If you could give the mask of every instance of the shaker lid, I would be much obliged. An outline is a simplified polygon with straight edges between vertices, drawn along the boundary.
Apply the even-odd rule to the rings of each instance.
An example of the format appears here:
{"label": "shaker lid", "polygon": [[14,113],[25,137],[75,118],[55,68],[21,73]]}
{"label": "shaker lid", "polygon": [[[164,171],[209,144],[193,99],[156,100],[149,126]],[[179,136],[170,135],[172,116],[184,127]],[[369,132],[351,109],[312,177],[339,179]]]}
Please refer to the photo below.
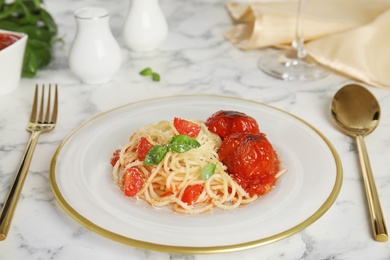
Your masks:
{"label": "shaker lid", "polygon": [[85,8],[78,9],[74,14],[76,18],[83,19],[99,19],[108,16],[109,14],[107,10],[103,8],[97,7],[83,7]]}

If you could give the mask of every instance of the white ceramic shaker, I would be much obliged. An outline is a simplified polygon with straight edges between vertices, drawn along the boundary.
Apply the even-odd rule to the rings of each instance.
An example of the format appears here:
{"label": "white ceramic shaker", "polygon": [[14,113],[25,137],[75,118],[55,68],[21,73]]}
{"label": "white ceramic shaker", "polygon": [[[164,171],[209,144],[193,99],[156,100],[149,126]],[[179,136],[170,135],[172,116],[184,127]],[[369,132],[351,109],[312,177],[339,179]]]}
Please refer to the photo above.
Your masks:
{"label": "white ceramic shaker", "polygon": [[122,62],[122,57],[120,48],[109,28],[109,14],[107,10],[97,7],[86,7],[75,11],[75,16],[77,27],[77,32],[69,53],[69,65],[72,72],[83,82],[87,84],[101,84],[110,81],[118,70],[119,70]]}
{"label": "white ceramic shaker", "polygon": [[168,27],[167,22],[160,8],[158,0],[130,0],[130,7],[123,28],[123,38],[125,43],[128,48],[134,51],[151,51],[157,49],[164,41],[168,33]]}

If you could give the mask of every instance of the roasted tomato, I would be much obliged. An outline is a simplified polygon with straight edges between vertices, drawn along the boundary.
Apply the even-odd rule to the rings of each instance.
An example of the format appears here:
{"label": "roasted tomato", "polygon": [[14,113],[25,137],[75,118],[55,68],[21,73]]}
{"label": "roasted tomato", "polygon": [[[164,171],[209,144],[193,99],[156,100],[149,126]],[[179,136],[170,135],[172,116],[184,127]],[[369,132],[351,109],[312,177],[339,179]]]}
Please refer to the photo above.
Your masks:
{"label": "roasted tomato", "polygon": [[226,165],[228,172],[237,183],[252,196],[256,194],[260,196],[268,192],[274,185],[276,181],[275,175],[279,170],[279,160],[277,155],[271,144],[263,133],[251,134],[253,133],[236,133],[229,136],[223,141],[218,153],[220,161]]}
{"label": "roasted tomato", "polygon": [[199,184],[198,184],[187,187],[186,190],[184,192],[181,200],[189,205],[193,205],[199,197],[200,195],[203,191],[203,185]]}
{"label": "roasted tomato", "polygon": [[138,159],[142,161],[145,159],[146,155],[153,146],[145,137],[141,137],[138,143],[137,148],[138,155]]}
{"label": "roasted tomato", "polygon": [[124,175],[123,180],[123,190],[125,195],[131,197],[136,195],[141,188],[143,184],[143,181],[141,173],[137,167],[132,167],[128,169],[127,169]]}
{"label": "roasted tomato", "polygon": [[175,117],[173,122],[174,124],[174,126],[179,133],[180,134],[186,135],[192,137],[192,138],[196,138],[198,135],[201,129],[201,128],[199,125],[189,121]]}
{"label": "roasted tomato", "polygon": [[206,121],[206,125],[210,131],[217,134],[223,139],[230,135],[234,133],[240,133],[244,132],[249,133],[260,133],[259,128],[257,123],[255,119],[243,113],[235,111],[228,111],[222,110],[215,113],[210,117]]}
{"label": "roasted tomato", "polygon": [[119,159],[120,153],[120,151],[122,150],[119,149],[115,150],[111,158],[110,162],[112,166],[113,167],[114,167],[116,163]]}

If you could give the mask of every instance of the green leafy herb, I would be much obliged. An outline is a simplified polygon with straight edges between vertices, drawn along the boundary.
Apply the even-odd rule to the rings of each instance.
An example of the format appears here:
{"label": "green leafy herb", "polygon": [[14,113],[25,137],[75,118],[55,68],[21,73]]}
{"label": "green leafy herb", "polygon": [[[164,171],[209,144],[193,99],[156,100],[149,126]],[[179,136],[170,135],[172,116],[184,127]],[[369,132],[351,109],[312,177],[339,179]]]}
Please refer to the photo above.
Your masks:
{"label": "green leafy herb", "polygon": [[152,75],[153,72],[151,68],[146,68],[142,70],[139,74],[143,76],[147,76]]}
{"label": "green leafy herb", "polygon": [[164,145],[156,145],[152,147],[146,155],[143,164],[147,166],[151,166],[159,164],[162,160],[168,151],[168,147]]}
{"label": "green leafy herb", "polygon": [[195,139],[185,135],[178,135],[173,137],[172,137],[168,144],[169,145],[156,145],[152,147],[146,155],[143,164],[147,166],[151,166],[159,164],[163,159],[168,151],[174,151],[178,153],[181,153],[186,152],[193,148],[197,148],[201,146],[199,142]]}
{"label": "green leafy herb", "polygon": [[160,75],[156,73],[153,72],[152,75],[152,80],[155,81],[160,81]]}
{"label": "green leafy herb", "polygon": [[28,35],[28,36],[23,63],[22,73],[22,77],[34,77],[39,69],[49,64],[51,60],[51,50],[52,44],[57,41],[54,38],[57,33],[57,25],[53,18],[42,6],[42,0],[15,0],[11,2],[0,0],[0,29],[24,33]]}
{"label": "green leafy herb", "polygon": [[207,164],[207,165],[203,167],[201,172],[200,177],[204,180],[206,180],[210,178],[215,172],[216,168],[216,164]]}
{"label": "green leafy herb", "polygon": [[193,148],[197,148],[201,146],[199,142],[197,140],[186,135],[179,135],[172,137],[168,145],[170,150],[172,150],[179,153],[187,152],[189,150]]}
{"label": "green leafy herb", "polygon": [[154,73],[152,69],[148,67],[148,68],[143,69],[139,74],[143,76],[152,76],[152,80],[155,81],[160,81],[160,75],[157,73],[155,71]]}

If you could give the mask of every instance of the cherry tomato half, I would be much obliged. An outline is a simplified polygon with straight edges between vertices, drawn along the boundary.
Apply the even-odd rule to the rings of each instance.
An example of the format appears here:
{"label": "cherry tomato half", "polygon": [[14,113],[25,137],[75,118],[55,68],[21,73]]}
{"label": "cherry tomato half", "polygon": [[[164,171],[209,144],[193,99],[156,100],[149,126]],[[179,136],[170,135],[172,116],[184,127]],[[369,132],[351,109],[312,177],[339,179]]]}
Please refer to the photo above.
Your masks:
{"label": "cherry tomato half", "polygon": [[196,138],[198,135],[201,129],[201,128],[199,125],[189,121],[175,117],[173,122],[174,124],[174,126],[179,133],[180,134],[186,135],[192,137],[192,138]]}
{"label": "cherry tomato half", "polygon": [[187,187],[186,190],[184,192],[181,200],[189,205],[193,205],[199,197],[200,195],[203,191],[203,185],[199,184],[198,184]]}
{"label": "cherry tomato half", "polygon": [[116,163],[119,159],[120,155],[120,151],[122,150],[118,149],[116,150],[115,150],[111,158],[110,162],[112,166],[113,167],[114,167]]}
{"label": "cherry tomato half", "polygon": [[136,195],[141,188],[143,184],[142,174],[141,173],[137,167],[132,167],[128,169],[127,169],[124,176],[123,181],[123,186],[124,194],[127,196],[131,197]]}
{"label": "cherry tomato half", "polygon": [[234,133],[239,133],[243,132],[252,133],[259,133],[259,127],[255,119],[243,113],[235,111],[222,110],[215,113],[206,120],[206,125],[210,131],[217,134],[223,139],[230,135]]}
{"label": "cherry tomato half", "polygon": [[277,154],[266,137],[263,133],[254,134],[250,133],[236,133],[229,136],[223,141],[218,153],[220,161],[226,165],[228,172],[238,184],[252,196],[256,194],[258,195],[262,195],[266,193],[272,188],[276,181],[275,175],[279,170],[279,160]]}
{"label": "cherry tomato half", "polygon": [[141,137],[138,143],[137,148],[138,155],[138,159],[142,161],[145,159],[146,155],[153,146],[145,137]]}

